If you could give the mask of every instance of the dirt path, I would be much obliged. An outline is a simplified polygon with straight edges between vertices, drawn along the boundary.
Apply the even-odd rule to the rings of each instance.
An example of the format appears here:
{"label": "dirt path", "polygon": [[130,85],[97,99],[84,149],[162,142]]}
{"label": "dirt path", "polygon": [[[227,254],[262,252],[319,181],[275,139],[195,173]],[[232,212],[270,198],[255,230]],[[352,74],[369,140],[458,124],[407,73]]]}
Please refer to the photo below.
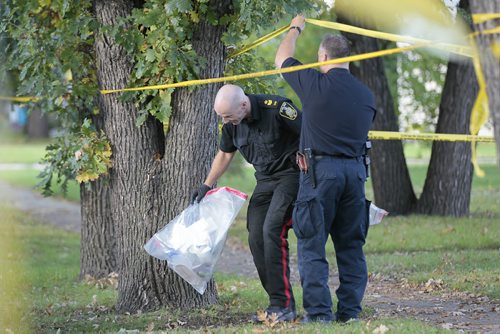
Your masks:
{"label": "dirt path", "polygon": [[[417,319],[438,327],[462,331],[478,333],[500,333],[500,300],[492,301],[485,297],[475,296],[471,294],[444,290],[438,282],[429,282],[428,286],[411,285],[401,280],[374,274],[370,279],[364,302],[366,306],[376,311],[370,318],[406,318]],[[8,204],[32,215],[39,220],[69,231],[80,232],[80,208],[78,204],[63,200],[44,197],[30,190],[15,188],[0,181],[0,202]],[[246,277],[258,278],[247,246],[235,239],[229,239],[216,268],[218,272],[233,273]],[[292,259],[291,273],[292,279],[298,286],[299,278],[296,262]],[[338,276],[336,272],[331,271],[331,283],[332,293],[338,285]]]}
{"label": "dirt path", "polygon": [[30,214],[42,222],[49,223],[64,230],[78,232],[80,231],[80,205],[61,199],[57,199],[49,197],[45,197],[29,189],[17,188],[0,181],[0,203],[6,203],[14,207]]}

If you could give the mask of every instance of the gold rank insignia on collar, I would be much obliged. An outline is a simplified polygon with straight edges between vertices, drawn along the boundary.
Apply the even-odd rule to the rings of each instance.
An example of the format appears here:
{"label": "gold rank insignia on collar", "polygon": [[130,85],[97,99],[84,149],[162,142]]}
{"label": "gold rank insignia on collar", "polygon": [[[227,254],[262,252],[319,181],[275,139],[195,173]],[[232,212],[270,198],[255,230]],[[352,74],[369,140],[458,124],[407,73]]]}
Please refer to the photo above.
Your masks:
{"label": "gold rank insignia on collar", "polygon": [[287,102],[283,102],[280,108],[279,113],[282,117],[292,120],[295,120],[297,117],[297,111],[292,104],[291,104]]}
{"label": "gold rank insignia on collar", "polygon": [[275,100],[269,99],[267,99],[263,101],[264,105],[269,106],[275,106],[273,107],[277,106],[277,103],[279,103]]}

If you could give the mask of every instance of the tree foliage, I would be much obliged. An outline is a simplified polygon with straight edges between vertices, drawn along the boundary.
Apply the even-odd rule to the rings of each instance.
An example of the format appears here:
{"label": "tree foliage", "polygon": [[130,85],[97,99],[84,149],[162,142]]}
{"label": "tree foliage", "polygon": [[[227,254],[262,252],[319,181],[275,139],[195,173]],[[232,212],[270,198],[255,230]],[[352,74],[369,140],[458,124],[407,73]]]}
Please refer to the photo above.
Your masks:
{"label": "tree foliage", "polygon": [[[134,10],[133,15],[127,20],[130,25],[139,27],[139,29],[115,29],[115,37],[134,57],[134,79],[132,86],[143,86],[164,84],[197,79],[201,79],[198,74],[201,68],[209,66],[204,58],[198,56],[192,46],[193,29],[203,16],[210,24],[228,26],[223,38],[228,51],[234,50],[249,42],[249,36],[254,36],[276,25],[280,18],[294,12],[320,10],[321,2],[317,1],[307,4],[296,0],[283,2],[273,1],[233,1],[233,12],[218,19],[213,11],[207,4],[209,0],[199,0],[195,1],[181,0],[166,2],[162,0],[151,0],[146,2],[144,8]],[[161,91],[145,91],[128,95],[136,101],[140,111],[137,123],[141,125],[149,113],[166,123],[171,111],[171,96],[173,89]],[[261,58],[255,52],[250,52],[233,59],[228,59],[225,74],[228,75],[246,73],[256,71],[256,64],[262,64]],[[267,78],[265,79],[243,82],[250,91],[269,91],[272,85]]]}
{"label": "tree foliage", "polygon": [[96,25],[91,12],[91,2],[87,0],[47,0],[31,1],[7,0],[2,6],[0,28],[5,45],[5,61],[0,66],[0,71],[16,74],[18,81],[16,95],[36,97],[37,108],[56,115],[62,127],[61,135],[47,149],[47,154],[44,161],[49,164],[46,170],[42,172],[41,186],[45,194],[51,194],[52,174],[56,173],[64,190],[68,181],[83,173],[93,173],[102,174],[102,170],[91,164],[85,166],[75,160],[74,152],[82,147],[77,146],[82,142],[82,136],[103,138],[101,134],[92,133],[93,127],[84,119],[97,110],[94,104],[94,98],[97,92],[96,80],[92,49],[93,35]]}
{"label": "tree foliage", "polygon": [[[22,96],[34,96],[39,98],[36,102],[43,111],[55,114],[62,125],[63,132],[49,148],[44,161],[50,165],[42,174],[42,188],[46,194],[50,194],[53,173],[58,174],[59,181],[65,186],[68,180],[75,178],[84,181],[105,173],[102,165],[90,164],[82,167],[73,154],[77,151],[85,152],[80,145],[83,137],[80,129],[85,122],[87,131],[96,131],[85,119],[99,112],[94,101],[98,93],[96,78],[93,44],[98,25],[93,15],[91,0],[42,0],[34,1],[6,0],[0,10],[0,32],[5,49],[5,61],[0,64],[0,71],[12,73],[19,81],[16,94]],[[218,19],[206,0],[177,0],[173,1],[151,0],[144,2],[144,7],[134,9],[133,13],[114,27],[101,27],[132,55],[134,70],[131,87],[164,84],[200,78],[198,73],[209,64],[193,50],[192,41],[194,27],[203,18],[213,25],[223,25],[227,27],[223,40],[229,52],[246,44],[252,38],[275,27],[281,18],[291,19],[296,12],[311,13],[320,11],[325,7],[322,1],[305,2],[297,0],[281,1],[233,1],[233,12]],[[123,98],[132,100],[138,108],[137,125],[141,125],[150,114],[167,124],[172,107],[171,98],[173,89],[165,90],[152,90],[123,94]],[[230,75],[254,71],[257,64],[263,64],[258,52],[252,51],[238,57],[227,59],[226,74]],[[264,78],[259,80],[248,80],[242,83],[250,92],[270,92],[274,86],[274,79]],[[95,133],[90,136],[106,140],[102,134]],[[105,160],[106,156],[100,155],[99,160]],[[91,157],[81,157],[90,162]],[[117,86],[108,88],[125,88]]]}

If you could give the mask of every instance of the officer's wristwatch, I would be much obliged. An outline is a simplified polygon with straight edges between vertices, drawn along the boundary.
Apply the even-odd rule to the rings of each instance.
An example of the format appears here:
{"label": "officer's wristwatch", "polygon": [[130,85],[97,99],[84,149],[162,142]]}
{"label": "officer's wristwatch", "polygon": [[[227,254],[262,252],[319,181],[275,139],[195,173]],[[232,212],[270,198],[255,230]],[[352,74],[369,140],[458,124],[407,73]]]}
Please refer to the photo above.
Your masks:
{"label": "officer's wristwatch", "polygon": [[299,35],[302,31],[302,29],[300,27],[296,26],[292,26],[288,29],[290,30],[293,29],[297,29],[299,33]]}

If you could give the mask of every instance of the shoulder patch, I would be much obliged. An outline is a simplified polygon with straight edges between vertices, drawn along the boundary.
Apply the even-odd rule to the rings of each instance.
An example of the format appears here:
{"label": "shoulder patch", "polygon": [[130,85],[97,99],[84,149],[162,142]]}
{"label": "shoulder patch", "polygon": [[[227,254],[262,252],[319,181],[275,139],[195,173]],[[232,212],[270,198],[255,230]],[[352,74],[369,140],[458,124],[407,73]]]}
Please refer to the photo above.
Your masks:
{"label": "shoulder patch", "polygon": [[279,112],[280,116],[291,120],[295,120],[297,117],[297,111],[293,105],[287,102],[283,102],[280,108]]}

